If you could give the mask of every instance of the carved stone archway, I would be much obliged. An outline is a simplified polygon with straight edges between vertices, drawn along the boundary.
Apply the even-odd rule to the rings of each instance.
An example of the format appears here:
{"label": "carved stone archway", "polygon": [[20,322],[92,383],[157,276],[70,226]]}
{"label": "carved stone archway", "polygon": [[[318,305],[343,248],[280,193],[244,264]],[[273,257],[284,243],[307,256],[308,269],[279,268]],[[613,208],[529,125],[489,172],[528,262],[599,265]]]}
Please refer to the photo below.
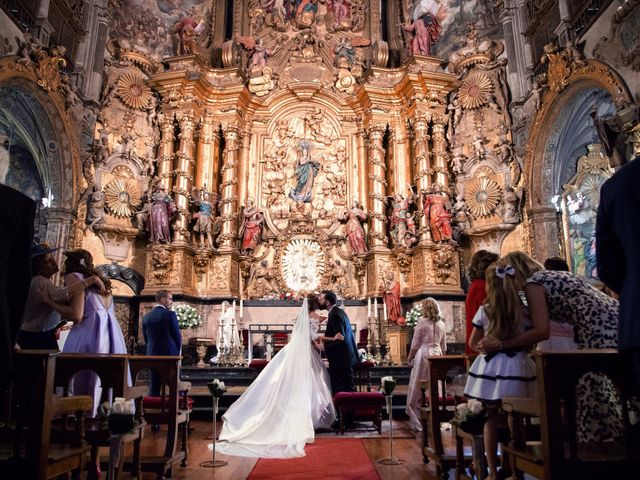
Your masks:
{"label": "carved stone archway", "polygon": [[27,147],[32,153],[43,181],[45,189],[51,193],[47,216],[47,227],[46,238],[41,238],[52,244],[63,247],[68,246],[76,217],[82,176],[81,162],[77,136],[78,129],[65,108],[65,98],[62,92],[62,81],[55,62],[56,56],[50,56],[43,51],[37,62],[13,56],[0,59],[0,91],[10,92],[17,105],[13,111],[7,111],[8,104],[4,100],[2,106],[8,120],[14,123],[22,136],[34,136],[43,148],[37,149],[32,148],[36,143],[26,141]]}
{"label": "carved stone archway", "polygon": [[546,165],[549,157],[545,154],[566,108],[587,92],[598,90],[607,92],[618,110],[624,108],[633,103],[633,99],[620,75],[603,62],[594,59],[578,60],[562,52],[551,60],[547,74],[547,87],[541,105],[533,121],[525,153],[524,165],[527,191],[528,245],[531,254],[540,259],[561,255],[561,232],[557,211],[551,200],[548,177],[553,166]]}

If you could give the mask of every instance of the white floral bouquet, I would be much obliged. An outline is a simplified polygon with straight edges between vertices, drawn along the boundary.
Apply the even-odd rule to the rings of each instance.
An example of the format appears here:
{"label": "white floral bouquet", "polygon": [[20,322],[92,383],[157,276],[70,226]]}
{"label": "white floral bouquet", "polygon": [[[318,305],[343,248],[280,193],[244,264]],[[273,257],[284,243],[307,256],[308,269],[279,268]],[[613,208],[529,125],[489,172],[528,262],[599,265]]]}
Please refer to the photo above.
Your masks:
{"label": "white floral bouquet", "polygon": [[475,399],[469,399],[467,403],[463,403],[456,406],[454,417],[451,422],[459,426],[463,430],[472,433],[482,433],[485,419],[484,405],[479,401]]}
{"label": "white floral bouquet", "polygon": [[418,321],[422,315],[422,310],[420,304],[416,305],[408,312],[405,317],[406,325],[410,327],[415,327]]}
{"label": "white floral bouquet", "polygon": [[381,387],[380,392],[387,396],[391,395],[395,388],[397,384],[396,380],[391,376],[381,377]]}
{"label": "white floral bouquet", "polygon": [[178,320],[178,325],[180,329],[196,328],[202,323],[200,314],[191,306],[187,304],[182,305],[176,305],[175,310]]}
{"label": "white floral bouquet", "polygon": [[207,386],[211,395],[216,398],[220,398],[227,390],[226,386],[225,386],[224,382],[218,379],[213,379],[211,382],[207,383]]}

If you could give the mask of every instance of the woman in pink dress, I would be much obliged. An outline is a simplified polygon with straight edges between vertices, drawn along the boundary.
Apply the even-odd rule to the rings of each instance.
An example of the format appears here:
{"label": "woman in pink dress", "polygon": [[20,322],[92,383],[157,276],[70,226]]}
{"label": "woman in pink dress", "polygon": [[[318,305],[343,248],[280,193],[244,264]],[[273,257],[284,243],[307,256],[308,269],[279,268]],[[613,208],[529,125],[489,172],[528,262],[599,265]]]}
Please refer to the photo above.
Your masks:
{"label": "woman in pink dress", "polygon": [[422,316],[416,325],[408,358],[408,362],[412,366],[407,397],[406,412],[409,416],[411,429],[418,431],[422,430],[418,409],[420,405],[421,392],[419,386],[419,382],[428,378],[428,366],[427,357],[443,355],[447,350],[445,324],[442,318],[440,308],[436,300],[430,297],[422,302]]}

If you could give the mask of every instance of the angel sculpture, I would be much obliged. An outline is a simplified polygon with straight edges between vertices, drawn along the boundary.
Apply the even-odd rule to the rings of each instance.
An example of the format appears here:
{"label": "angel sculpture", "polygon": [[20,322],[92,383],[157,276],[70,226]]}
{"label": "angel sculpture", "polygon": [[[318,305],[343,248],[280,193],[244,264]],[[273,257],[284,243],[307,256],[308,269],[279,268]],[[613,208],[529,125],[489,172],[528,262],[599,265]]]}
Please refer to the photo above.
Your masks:
{"label": "angel sculpture", "polygon": [[105,196],[104,192],[100,190],[96,190],[91,195],[88,207],[86,220],[88,229],[95,230],[95,227],[106,222],[105,201]]}
{"label": "angel sculpture", "polygon": [[268,49],[261,38],[255,39],[253,37],[243,36],[239,36],[235,38],[243,47],[251,53],[250,60],[249,71],[253,76],[262,74],[262,70],[266,67],[267,62],[269,58],[273,53],[270,49]]}

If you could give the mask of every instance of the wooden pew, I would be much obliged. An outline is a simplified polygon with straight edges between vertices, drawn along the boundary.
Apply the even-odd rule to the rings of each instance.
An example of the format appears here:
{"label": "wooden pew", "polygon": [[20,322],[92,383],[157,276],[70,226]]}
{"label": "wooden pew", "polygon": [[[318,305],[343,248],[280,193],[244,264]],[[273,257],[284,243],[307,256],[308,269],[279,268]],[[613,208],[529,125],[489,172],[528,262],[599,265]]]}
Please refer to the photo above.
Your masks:
{"label": "wooden pew", "polygon": [[[141,399],[131,395],[129,388],[129,372],[128,355],[122,354],[86,354],[67,353],[59,355],[56,363],[55,386],[61,388],[66,392],[73,377],[78,373],[84,371],[91,371],[99,377],[102,390],[102,401],[106,399],[107,391],[111,389],[112,397],[123,397],[127,399],[133,399],[136,403],[136,413],[138,424],[130,433],[114,434],[104,428],[103,419],[99,418],[89,418],[85,420],[86,428],[86,438],[91,447],[91,459],[89,467],[89,479],[97,479],[99,475],[99,457],[98,452],[100,447],[110,447],[109,461],[104,463],[109,473],[109,478],[116,479],[122,475],[123,461],[123,451],[127,444],[133,443],[133,454],[136,459],[132,467],[132,472],[136,477],[140,478],[140,461],[141,443],[144,433],[145,424],[142,420],[141,411]],[[67,426],[65,422],[58,422],[55,430],[58,435],[64,435]]]}
{"label": "wooden pew", "polygon": [[57,415],[73,414],[81,418],[92,409],[93,401],[91,397],[85,396],[62,398],[53,396],[54,378],[57,352],[42,350],[25,350],[15,356],[16,374],[14,393],[16,407],[13,411],[12,420],[4,425],[5,431],[12,439],[11,455],[0,459],[0,470],[10,478],[23,478],[32,480],[43,480],[74,472],[78,474],[82,471],[90,448],[84,439],[84,422],[79,421],[69,442],[62,444],[52,444],[51,439],[51,421]]}
{"label": "wooden pew", "polygon": [[[165,477],[172,478],[174,464],[182,460],[184,467],[188,454],[188,445],[186,437],[188,429],[188,414],[185,410],[180,408],[179,381],[180,356],[155,356],[137,355],[128,357],[134,385],[140,371],[153,369],[159,374],[161,385],[161,397],[145,397],[143,401],[144,417],[147,423],[154,425],[167,425],[167,436],[163,454],[159,456],[141,456],[142,471],[155,473],[161,479]],[[183,425],[182,450],[178,451],[177,444],[179,425]]]}
{"label": "wooden pew", "polygon": [[[446,449],[443,442],[441,424],[446,422],[450,422],[455,412],[455,400],[447,401],[447,387],[446,379],[452,370],[457,368],[464,369],[466,365],[466,357],[462,355],[444,355],[428,357],[429,369],[429,378],[421,382],[421,388],[423,395],[423,405],[420,409],[420,413],[423,430],[423,456],[425,463],[432,461],[436,464],[436,471],[438,476],[446,480],[448,476],[448,471],[456,465],[456,456],[453,435],[449,434],[449,441]],[[468,465],[471,460],[471,454],[465,454],[465,461]]]}
{"label": "wooden pew", "polygon": [[[640,445],[633,438],[627,408],[630,397],[629,385],[631,376],[631,365],[624,355],[614,350],[579,350],[570,352],[555,353],[549,352],[536,352],[537,382],[540,398],[540,422],[541,444],[512,444],[505,448],[513,457],[517,457],[516,465],[521,470],[527,469],[543,480],[554,480],[572,478],[628,478],[631,472],[637,472],[640,465]],[[576,424],[577,401],[575,388],[580,377],[589,372],[596,372],[606,375],[614,384],[620,399],[623,418],[623,436],[617,441],[604,441],[587,449],[577,441]]]}

